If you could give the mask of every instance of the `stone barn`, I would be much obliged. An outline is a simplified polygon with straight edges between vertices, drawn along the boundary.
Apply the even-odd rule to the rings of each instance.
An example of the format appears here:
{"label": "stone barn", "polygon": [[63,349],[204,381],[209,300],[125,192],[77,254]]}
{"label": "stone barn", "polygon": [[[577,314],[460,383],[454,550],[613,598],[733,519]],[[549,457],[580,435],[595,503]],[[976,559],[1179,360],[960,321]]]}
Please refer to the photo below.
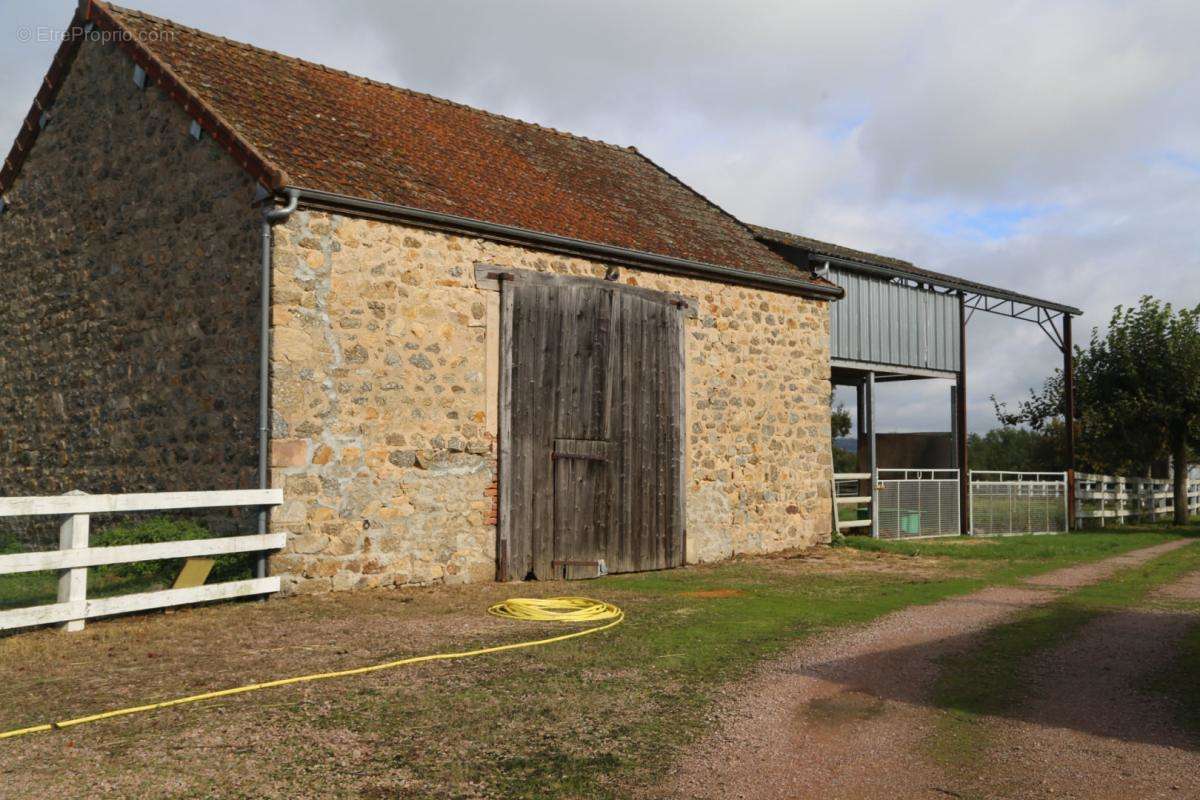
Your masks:
{"label": "stone barn", "polygon": [[639,153],[336,71],[100,2],[82,3],[1,172],[0,248],[7,268],[0,308],[0,495],[280,487],[286,498],[267,523],[290,536],[268,565],[289,593],[437,582],[580,577],[780,550],[827,540],[830,531],[829,304],[842,290],[771,251],[744,225]]}

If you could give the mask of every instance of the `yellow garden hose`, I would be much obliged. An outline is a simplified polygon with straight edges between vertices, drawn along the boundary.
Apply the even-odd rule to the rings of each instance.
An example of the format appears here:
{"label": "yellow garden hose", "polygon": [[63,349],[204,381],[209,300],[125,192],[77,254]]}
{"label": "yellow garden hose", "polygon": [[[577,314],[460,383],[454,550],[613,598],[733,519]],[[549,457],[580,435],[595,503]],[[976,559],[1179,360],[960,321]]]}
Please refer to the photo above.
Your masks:
{"label": "yellow garden hose", "polygon": [[418,656],[355,668],[297,676],[186,696],[149,704],[118,709],[66,720],[0,732],[0,739],[13,738],[29,734],[66,728],[107,719],[293,684],[365,674],[423,662],[452,660],[550,644],[602,632],[621,624],[625,617],[624,612],[615,605],[582,597],[553,597],[549,598],[513,598],[489,607],[488,613],[503,618],[532,621],[582,622],[606,622],[595,627],[556,636],[466,651]]}

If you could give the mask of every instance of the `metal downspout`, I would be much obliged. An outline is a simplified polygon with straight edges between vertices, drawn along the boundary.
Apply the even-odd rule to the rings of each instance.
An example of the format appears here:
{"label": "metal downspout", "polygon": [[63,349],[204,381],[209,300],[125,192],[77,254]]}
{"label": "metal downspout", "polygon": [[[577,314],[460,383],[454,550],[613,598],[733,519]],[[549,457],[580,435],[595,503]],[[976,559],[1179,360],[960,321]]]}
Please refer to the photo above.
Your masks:
{"label": "metal downspout", "polygon": [[[259,445],[258,476],[260,489],[269,489],[268,452],[270,429],[269,375],[270,361],[270,325],[272,258],[272,223],[286,220],[296,208],[299,200],[299,192],[294,189],[286,189],[287,203],[281,208],[266,207],[262,212],[261,235],[260,346],[259,381]],[[267,554],[261,551],[257,556],[255,566],[255,577],[262,578],[267,576]],[[258,533],[267,534],[269,510],[261,508],[258,517]]]}

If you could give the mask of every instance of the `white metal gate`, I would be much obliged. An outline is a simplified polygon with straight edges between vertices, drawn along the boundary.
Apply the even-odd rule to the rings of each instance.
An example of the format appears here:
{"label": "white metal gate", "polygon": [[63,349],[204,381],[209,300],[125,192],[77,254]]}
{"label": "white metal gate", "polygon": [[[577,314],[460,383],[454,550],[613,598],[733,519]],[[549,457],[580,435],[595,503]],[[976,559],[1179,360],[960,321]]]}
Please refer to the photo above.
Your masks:
{"label": "white metal gate", "polygon": [[1067,528],[1067,474],[1063,472],[1026,472],[970,471],[971,531],[976,535],[997,535],[1065,532]]}
{"label": "white metal gate", "polygon": [[960,534],[959,499],[959,471],[955,469],[880,469],[877,493],[878,537],[890,539],[953,535]]}

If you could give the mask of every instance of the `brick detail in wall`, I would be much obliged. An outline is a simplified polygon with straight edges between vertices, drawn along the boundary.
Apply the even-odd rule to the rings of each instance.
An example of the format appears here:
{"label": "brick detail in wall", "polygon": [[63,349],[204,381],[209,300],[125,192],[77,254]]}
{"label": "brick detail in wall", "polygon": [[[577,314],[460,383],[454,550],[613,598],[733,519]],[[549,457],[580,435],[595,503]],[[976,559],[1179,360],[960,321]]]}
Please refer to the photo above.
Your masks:
{"label": "brick detail in wall", "polygon": [[489,512],[485,520],[485,524],[490,525],[496,525],[498,520],[498,480],[494,474],[492,482],[484,489],[484,494],[489,504],[490,508]]}

